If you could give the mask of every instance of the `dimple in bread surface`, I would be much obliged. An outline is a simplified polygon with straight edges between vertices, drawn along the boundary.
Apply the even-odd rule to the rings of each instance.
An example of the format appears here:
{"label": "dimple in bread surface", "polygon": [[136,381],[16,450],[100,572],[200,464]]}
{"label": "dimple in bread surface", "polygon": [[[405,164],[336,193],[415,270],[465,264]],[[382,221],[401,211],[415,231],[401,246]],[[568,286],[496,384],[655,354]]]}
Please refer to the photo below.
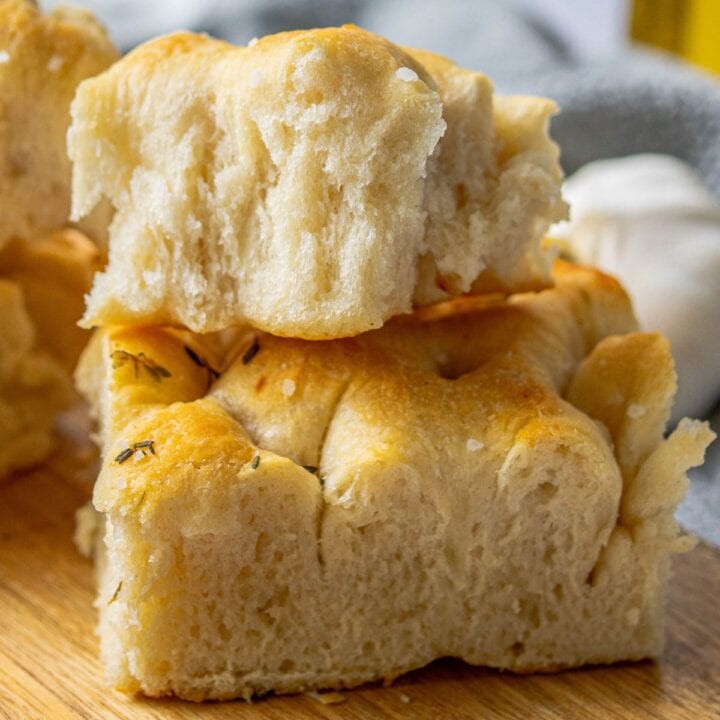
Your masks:
{"label": "dimple in bread surface", "polygon": [[344,27],[270,35],[247,49],[183,32],[144,44],[98,78],[82,85],[73,105],[69,147],[73,161],[74,215],[79,218],[105,195],[117,209],[111,230],[110,261],[89,298],[85,325],[174,323],[202,333],[246,322],[274,334],[316,339],[350,336],[377,327],[396,314],[464,292],[537,287],[547,283],[547,262],[537,246],[544,228],[563,215],[557,147],[547,137],[547,124],[555,104],[538,98],[494,98],[489,79],[429,53],[400,48],[357,27]]}
{"label": "dimple in bread surface", "polygon": [[[459,300],[352,339],[315,343],[254,333],[223,359],[196,337],[161,328],[117,328],[98,332],[79,366],[78,381],[100,419],[104,459],[93,500],[107,521],[99,601],[102,654],[110,680],[119,689],[198,700],[352,685],[393,676],[448,654],[476,664],[525,671],[657,656],[663,647],[662,602],[670,552],[684,547],[671,514],[684,488],[686,467],[699,463],[711,433],[704,425],[685,422],[664,442],[662,435],[675,382],[668,348],[661,336],[636,332],[628,299],[615,281],[594,271],[558,265],[555,289],[490,305],[484,300]],[[627,411],[641,402],[648,412]]]}
{"label": "dimple in bread surface", "polygon": [[[118,57],[104,30],[88,12],[60,7],[44,16],[35,2],[28,0],[1,0],[0,5],[0,190],[0,249],[14,238],[29,239],[60,229],[69,222],[71,170],[66,148],[66,135],[70,120],[69,107],[77,86],[82,80],[103,71]],[[109,219],[109,207],[102,205],[80,225],[97,240],[104,237]]]}

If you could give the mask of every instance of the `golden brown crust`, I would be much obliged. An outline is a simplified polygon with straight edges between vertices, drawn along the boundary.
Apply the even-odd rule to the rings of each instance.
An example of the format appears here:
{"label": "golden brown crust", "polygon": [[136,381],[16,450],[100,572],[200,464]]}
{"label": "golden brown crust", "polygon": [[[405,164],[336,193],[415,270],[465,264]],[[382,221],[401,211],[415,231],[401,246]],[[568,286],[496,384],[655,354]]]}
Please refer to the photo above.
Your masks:
{"label": "golden brown crust", "polygon": [[284,52],[295,40],[299,41],[295,52],[301,55],[320,44],[338,57],[339,62],[356,62],[359,57],[371,67],[393,72],[398,66],[412,68],[426,85],[434,88],[434,82],[426,68],[414,59],[412,55],[379,35],[367,31],[351,23],[336,28],[332,27],[307,30],[284,32],[261,38],[254,47],[257,51],[271,53]]}
{"label": "golden brown crust", "polygon": [[[440,426],[447,442],[464,444],[470,431],[463,417],[490,416],[494,425],[517,428],[528,443],[563,438],[577,420],[560,399],[578,363],[603,336],[634,330],[635,323],[627,296],[617,281],[595,270],[558,263],[555,288],[540,294],[528,294],[488,307],[483,298],[460,299],[410,319],[400,318],[381,330],[346,340],[311,342],[254,333],[236,348],[235,358],[217,358],[199,336],[192,336],[195,355],[227,368],[217,381],[185,351],[187,340],[174,330],[146,327],[128,327],[106,330],[79,368],[80,385],[89,396],[92,373],[103,364],[107,399],[93,398],[106,433],[108,474],[103,474],[96,489],[96,501],[104,510],[127,503],[124,494],[116,495],[112,478],[119,469],[113,462],[118,443],[142,441],[150,433],[159,448],[168,443],[173,451],[136,474],[143,488],[168,475],[179,451],[177,427],[182,424],[184,442],[205,435],[205,426],[219,411],[213,403],[219,402],[230,423],[238,421],[249,435],[244,442],[258,445],[301,466],[321,466],[321,450],[341,396],[355,407],[367,427],[394,425],[387,400],[393,397],[393,414]],[[172,494],[178,490],[166,481],[152,491]],[[152,368],[156,365],[169,373],[159,378]],[[204,454],[213,456],[204,441]]]}
{"label": "golden brown crust", "polygon": [[[671,402],[676,390],[676,378],[669,343],[663,336],[650,333],[638,333],[629,338],[609,338],[599,344],[594,353],[579,368],[568,391],[569,400],[590,415],[600,420],[609,428],[620,466],[626,474],[631,475],[660,441],[668,421]],[[634,388],[632,404],[628,405],[625,401],[630,387]]]}
{"label": "golden brown crust", "polygon": [[[489,305],[485,297],[462,298],[389,323],[385,329],[344,340],[312,342],[254,333],[235,349],[236,358],[211,360],[226,369],[217,381],[184,350],[186,343],[175,331],[148,327],[123,327],[104,332],[103,352],[142,356],[168,370],[170,377],[161,381],[130,358],[127,362],[110,361],[112,406],[102,422],[115,434],[133,418],[178,400],[187,403],[209,393],[259,442],[256,432],[259,426],[270,426],[273,440],[258,443],[303,465],[318,466],[321,441],[341,395],[351,387],[376,388],[361,395],[366,423],[383,425],[388,417],[387,397],[393,397],[397,407],[406,402],[416,415],[438,412],[459,418],[480,402],[475,388],[482,387],[482,403],[500,422],[523,426],[527,418],[546,415],[547,421],[526,427],[536,437],[561,431],[551,418],[565,412],[560,399],[577,364],[603,336],[634,330],[635,322],[627,295],[617,281],[593,269],[557,263],[555,288],[544,293],[523,295]],[[195,353],[203,358],[210,352],[200,336],[194,336]],[[187,423],[202,422],[193,405]],[[86,360],[87,375],[100,359]],[[152,413],[148,423],[160,420]],[[463,435],[461,420],[455,429]]]}

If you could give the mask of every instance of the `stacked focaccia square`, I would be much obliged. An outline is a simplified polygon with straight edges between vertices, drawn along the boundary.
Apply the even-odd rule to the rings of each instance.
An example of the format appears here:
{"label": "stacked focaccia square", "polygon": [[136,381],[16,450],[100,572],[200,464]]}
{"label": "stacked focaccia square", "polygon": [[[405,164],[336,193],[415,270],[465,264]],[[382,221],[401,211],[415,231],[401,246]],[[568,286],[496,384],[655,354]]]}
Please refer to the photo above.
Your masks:
{"label": "stacked focaccia square", "polygon": [[591,269],[559,264],[552,271],[539,243],[546,227],[564,213],[556,148],[547,137],[548,100],[494,97],[487,79],[428,53],[403,49],[353,26],[270,36],[244,49],[185,33],[150,42],[80,88],[72,107],[73,208],[79,217],[106,195],[117,209],[109,240],[109,262],[90,295],[84,323],[101,326],[81,360],[77,378],[98,419],[103,461],[93,500],[104,519],[98,557],[101,647],[108,678],[118,689],[201,700],[347,686],[399,674],[447,655],[498,668],[531,671],[657,656],[663,646],[663,600],[671,553],[687,546],[672,518],[690,466],[699,463],[712,433],[702,424],[685,420],[666,441],[662,437],[676,383],[671,356],[663,337],[637,332],[629,300],[617,282]]}
{"label": "stacked focaccia square", "polygon": [[[24,0],[0,1],[0,247],[0,434],[0,479],[13,470],[25,468],[40,461],[53,446],[53,424],[56,413],[68,405],[73,396],[71,372],[88,337],[77,325],[98,259],[94,244],[77,229],[69,229],[70,195],[70,167],[65,137],[70,120],[69,107],[78,82],[107,68],[117,56],[103,29],[87,13],[65,9],[43,16],[35,3]],[[101,205],[80,227],[94,238],[103,240],[109,214],[109,205]]]}

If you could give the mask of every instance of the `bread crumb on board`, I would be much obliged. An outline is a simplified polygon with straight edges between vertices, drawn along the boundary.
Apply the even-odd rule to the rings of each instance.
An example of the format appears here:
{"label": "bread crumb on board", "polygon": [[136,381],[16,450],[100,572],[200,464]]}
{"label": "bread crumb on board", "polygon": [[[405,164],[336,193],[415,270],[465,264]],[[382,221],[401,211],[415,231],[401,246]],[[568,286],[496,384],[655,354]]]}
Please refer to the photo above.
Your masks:
{"label": "bread crumb on board", "polygon": [[337,692],[322,692],[311,691],[305,693],[305,695],[325,705],[337,704],[347,701],[347,696]]}

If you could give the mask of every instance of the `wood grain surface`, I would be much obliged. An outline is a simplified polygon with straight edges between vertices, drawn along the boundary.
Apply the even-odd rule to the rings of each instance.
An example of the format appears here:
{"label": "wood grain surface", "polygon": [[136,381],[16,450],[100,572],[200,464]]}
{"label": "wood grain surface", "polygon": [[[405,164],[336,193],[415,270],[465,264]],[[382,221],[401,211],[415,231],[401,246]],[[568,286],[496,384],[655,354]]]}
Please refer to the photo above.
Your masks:
{"label": "wood grain surface", "polygon": [[670,599],[668,647],[661,663],[646,662],[580,670],[545,676],[516,676],[475,668],[447,659],[398,679],[390,688],[372,684],[337,696],[341,703],[327,704],[307,695],[271,697],[248,704],[242,702],[197,704],[126,697],[104,687],[94,631],[92,563],[78,555],[71,541],[75,510],[86,500],[94,464],[86,447],[57,453],[44,467],[0,485],[0,718],[15,720],[82,718],[205,719],[245,718],[251,720],[286,718],[523,718],[542,720],[553,718],[640,720],[645,719],[701,720],[720,717],[720,553],[702,544],[689,554],[677,557]]}

